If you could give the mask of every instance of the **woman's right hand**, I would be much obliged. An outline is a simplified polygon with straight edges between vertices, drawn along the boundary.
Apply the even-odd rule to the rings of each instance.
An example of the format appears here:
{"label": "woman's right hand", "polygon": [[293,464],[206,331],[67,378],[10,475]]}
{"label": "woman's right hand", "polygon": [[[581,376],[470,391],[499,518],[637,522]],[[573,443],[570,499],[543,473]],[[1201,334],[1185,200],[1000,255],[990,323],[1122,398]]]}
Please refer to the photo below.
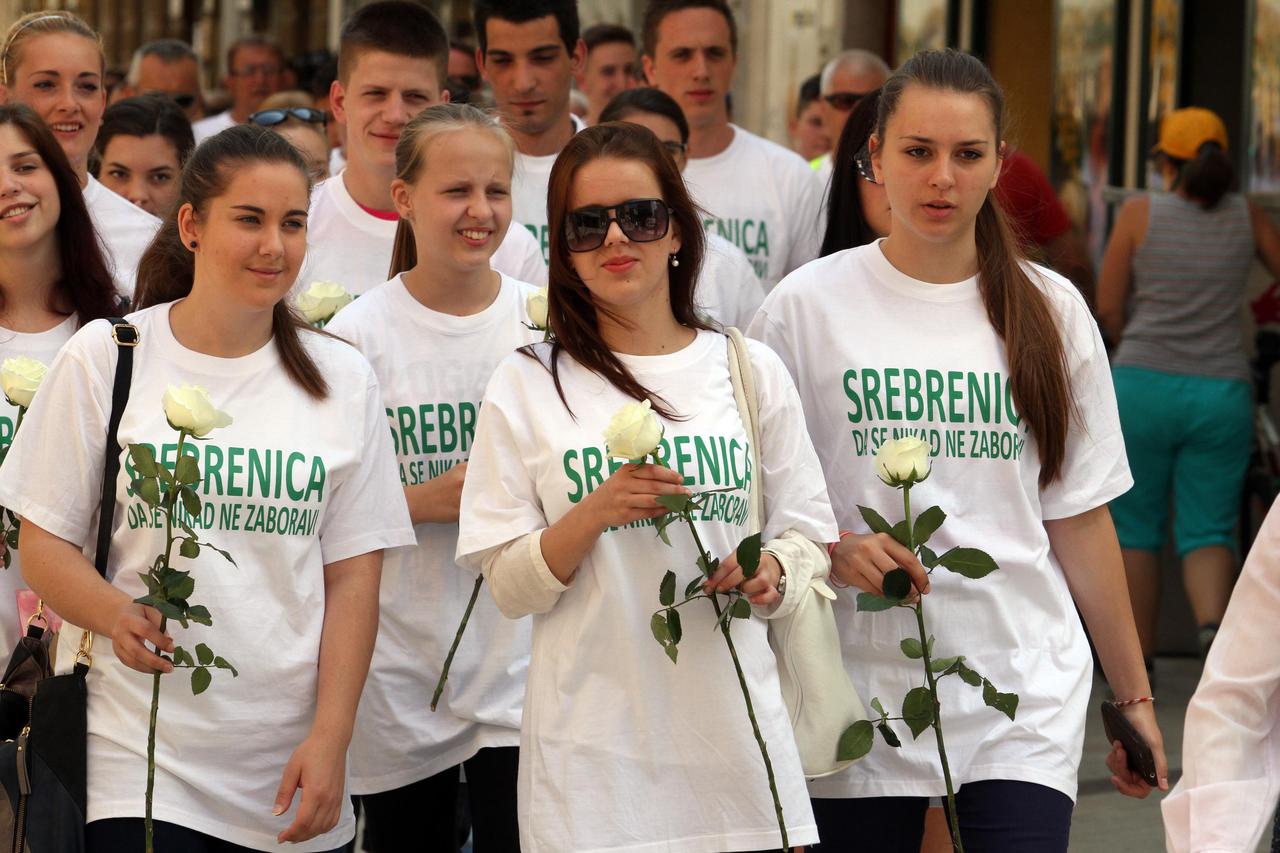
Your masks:
{"label": "woman's right hand", "polygon": [[175,647],[172,638],[160,630],[161,615],[153,608],[130,601],[119,608],[111,632],[111,637],[115,656],[128,667],[148,675],[172,672],[173,664],[153,651],[151,647],[171,653]]}
{"label": "woman's right hand", "polygon": [[[915,588],[921,593],[929,593],[930,585],[928,574],[912,552],[887,533],[871,534],[850,534],[841,539],[832,553],[832,574],[844,584],[875,595],[883,595],[883,576],[897,567],[907,571]],[[915,598],[914,592],[909,600]]]}
{"label": "woman's right hand", "polygon": [[682,475],[671,469],[648,463],[639,464],[627,463],[617,470],[587,497],[596,521],[602,529],[623,525],[636,521],[660,516],[670,511],[656,502],[656,497],[666,495],[690,495],[690,491],[684,487]]}

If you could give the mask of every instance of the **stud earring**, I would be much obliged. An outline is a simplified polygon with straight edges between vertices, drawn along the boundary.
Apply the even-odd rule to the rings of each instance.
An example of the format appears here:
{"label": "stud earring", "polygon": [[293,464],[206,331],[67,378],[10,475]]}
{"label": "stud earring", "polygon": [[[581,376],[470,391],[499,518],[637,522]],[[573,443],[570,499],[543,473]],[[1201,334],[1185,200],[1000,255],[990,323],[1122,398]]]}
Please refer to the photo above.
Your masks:
{"label": "stud earring", "polygon": [[193,240],[189,242],[189,245],[191,249],[196,249],[198,244],[197,241]]}
{"label": "stud earring", "polygon": [[679,260],[676,254],[672,253],[670,256],[670,263],[672,267],[679,267]]}

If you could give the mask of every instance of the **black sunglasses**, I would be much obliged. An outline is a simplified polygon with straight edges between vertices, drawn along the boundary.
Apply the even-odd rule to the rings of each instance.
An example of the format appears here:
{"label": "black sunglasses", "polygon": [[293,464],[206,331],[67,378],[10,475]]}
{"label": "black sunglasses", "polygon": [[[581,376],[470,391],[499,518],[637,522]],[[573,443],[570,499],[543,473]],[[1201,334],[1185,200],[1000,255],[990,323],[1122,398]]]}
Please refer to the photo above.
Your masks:
{"label": "black sunglasses", "polygon": [[848,92],[837,92],[822,96],[822,100],[834,108],[840,111],[845,112],[852,110],[861,100],[871,93],[869,92],[860,93]]}
{"label": "black sunglasses", "polygon": [[565,217],[565,236],[568,249],[572,252],[585,252],[597,249],[604,244],[611,223],[616,222],[623,233],[629,240],[639,243],[652,242],[660,239],[667,234],[670,222],[670,209],[662,199],[634,199],[610,206],[589,206],[570,211]]}
{"label": "black sunglasses", "polygon": [[257,125],[268,127],[282,123],[291,117],[307,123],[327,125],[328,118],[326,113],[320,110],[306,107],[296,107],[264,110],[251,114],[247,119]]}
{"label": "black sunglasses", "polygon": [[187,110],[193,106],[196,100],[196,95],[193,93],[170,93],[157,91],[145,92],[145,94],[167,97],[183,110]]}

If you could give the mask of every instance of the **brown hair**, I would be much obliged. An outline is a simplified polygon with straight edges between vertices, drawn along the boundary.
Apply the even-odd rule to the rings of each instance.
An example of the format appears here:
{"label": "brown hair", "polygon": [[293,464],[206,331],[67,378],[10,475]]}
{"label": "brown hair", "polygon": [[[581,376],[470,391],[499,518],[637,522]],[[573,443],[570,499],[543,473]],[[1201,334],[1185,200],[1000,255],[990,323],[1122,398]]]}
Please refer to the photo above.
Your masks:
{"label": "brown hair", "polygon": [[0,85],[13,86],[15,72],[22,59],[22,45],[31,38],[40,35],[55,33],[71,33],[91,40],[97,47],[102,60],[100,72],[105,74],[105,57],[100,36],[83,20],[70,11],[49,11],[45,12],[33,12],[23,15],[9,27],[0,50]]}
{"label": "brown hair", "polygon": [[662,21],[667,15],[688,9],[708,8],[723,15],[728,25],[732,55],[737,56],[738,36],[735,18],[731,9],[725,0],[650,0],[645,11],[642,26],[642,54],[655,58],[657,45],[659,28]]}
{"label": "brown hair", "polygon": [[[0,106],[0,126],[11,125],[21,133],[33,147],[53,176],[59,197],[60,213],[56,226],[57,250],[61,267],[61,278],[53,290],[48,308],[55,313],[74,312],[81,327],[92,320],[116,314],[121,301],[108,268],[103,249],[88,212],[78,178],[61,147],[48,128],[31,108],[17,103]],[[0,309],[5,305],[4,293],[0,291]]]}
{"label": "brown hair", "polygon": [[[396,178],[410,184],[416,183],[426,164],[426,151],[430,143],[441,134],[468,129],[476,129],[489,132],[504,145],[508,153],[508,169],[514,171],[515,145],[509,133],[494,115],[471,105],[458,103],[436,104],[420,112],[409,121],[400,135],[395,152]],[[392,278],[417,264],[416,244],[413,229],[408,220],[402,218],[398,224],[388,276]]]}
{"label": "brown hair", "polygon": [[[991,326],[1004,341],[1010,368],[1010,383],[1020,416],[1038,443],[1041,468],[1038,483],[1042,489],[1060,477],[1065,457],[1067,434],[1075,410],[1064,343],[1048,297],[1027,274],[1018,242],[993,194],[989,192],[976,218],[976,237],[980,290]],[[904,90],[913,85],[944,92],[974,94],[986,100],[992,114],[996,143],[1001,141],[1004,125],[1004,95],[984,64],[974,57],[951,48],[918,52],[891,76],[881,91],[875,129],[880,140]]]}
{"label": "brown hair", "polygon": [[431,62],[437,75],[437,85],[444,89],[447,85],[447,67],[450,48],[446,32],[434,12],[423,4],[406,0],[382,0],[358,7],[343,24],[339,40],[337,79],[349,86],[351,74],[361,54],[376,51],[414,59],[424,59]]}
{"label": "brown hair", "polygon": [[[699,317],[694,303],[694,290],[703,260],[705,240],[701,213],[690,197],[678,169],[655,135],[644,126],[623,122],[611,122],[590,127],[572,137],[553,164],[548,185],[549,265],[548,322],[554,336],[549,367],[561,400],[568,406],[558,371],[558,356],[564,353],[629,396],[638,400],[649,399],[657,413],[669,418],[678,417],[663,400],[640,383],[616,355],[611,352],[599,332],[597,314],[607,310],[596,306],[588,289],[572,265],[564,231],[571,190],[578,169],[594,160],[608,158],[641,162],[651,169],[659,184],[661,195],[670,209],[673,226],[678,229],[681,245],[676,255],[680,265],[669,268],[670,301],[675,320],[687,328],[711,330],[711,326]],[[523,351],[532,357],[537,356],[527,348]]]}
{"label": "brown hair", "polygon": [[[191,292],[194,276],[194,256],[182,242],[177,221],[178,210],[185,204],[191,204],[197,217],[204,215],[211,200],[224,194],[236,170],[255,164],[278,164],[296,169],[310,191],[310,182],[306,165],[296,150],[287,140],[262,127],[246,123],[224,130],[199,145],[183,169],[178,203],[144,254],[139,264],[135,303],[137,308],[144,308],[182,298]],[[328,384],[302,342],[302,334],[317,333],[291,306],[286,298],[280,300],[273,308],[273,336],[286,373],[313,398],[322,399],[328,395]]]}

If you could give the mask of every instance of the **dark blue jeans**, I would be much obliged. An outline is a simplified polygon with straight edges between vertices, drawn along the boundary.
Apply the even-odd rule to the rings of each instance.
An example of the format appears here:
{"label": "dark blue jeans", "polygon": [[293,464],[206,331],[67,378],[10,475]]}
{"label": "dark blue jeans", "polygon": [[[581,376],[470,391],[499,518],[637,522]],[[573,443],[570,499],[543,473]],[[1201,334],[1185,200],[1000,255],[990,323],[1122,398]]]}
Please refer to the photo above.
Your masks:
{"label": "dark blue jeans", "polygon": [[[1035,783],[1001,780],[966,783],[955,793],[960,832],[967,853],[1067,853],[1073,802],[1066,794]],[[929,798],[918,797],[873,797],[849,799],[812,799],[821,842],[814,850],[824,853],[920,853]]]}

